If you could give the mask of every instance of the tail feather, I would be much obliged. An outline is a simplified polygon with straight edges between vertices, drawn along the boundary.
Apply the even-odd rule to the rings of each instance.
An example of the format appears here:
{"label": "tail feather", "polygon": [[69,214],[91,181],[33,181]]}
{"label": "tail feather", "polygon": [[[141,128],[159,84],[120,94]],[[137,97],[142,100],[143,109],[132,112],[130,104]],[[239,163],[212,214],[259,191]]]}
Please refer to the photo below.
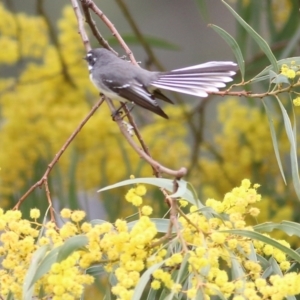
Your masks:
{"label": "tail feather", "polygon": [[158,80],[157,82],[161,84],[169,85],[173,86],[174,85],[182,86],[199,87],[214,87],[221,88],[226,86],[227,85],[223,82],[210,82],[204,81],[206,82],[198,81],[193,81],[175,80]]}
{"label": "tail feather", "polygon": [[[162,82],[160,83],[166,85],[164,86],[175,87],[181,88],[194,89],[198,89],[200,88],[205,90],[206,89],[214,89],[214,91],[218,91],[218,86],[210,84],[194,84],[190,83],[176,82],[175,83],[171,82]],[[223,85],[222,87],[224,87]]]}
{"label": "tail feather", "polygon": [[208,95],[206,91],[205,93],[205,90],[196,89],[188,88],[190,89],[185,88],[173,87],[164,85],[156,84],[152,84],[156,87],[169,90],[176,92],[193,95],[195,96],[202,97],[207,97]]}
{"label": "tail feather", "polygon": [[209,92],[217,92],[221,88],[226,87],[225,83],[232,81],[231,77],[236,74],[237,66],[234,62],[209,62],[203,64],[175,70],[169,72],[161,73],[158,78],[151,83],[151,85],[156,87],[173,91],[192,95],[200,97],[207,97]]}
{"label": "tail feather", "polygon": [[173,70],[168,73],[179,73],[183,72],[187,73],[191,73],[199,71],[201,73],[205,73],[206,71],[211,72],[226,72],[224,71],[232,72],[235,74],[236,69],[237,71],[237,66],[235,63],[228,61],[213,61],[201,64],[183,68]]}

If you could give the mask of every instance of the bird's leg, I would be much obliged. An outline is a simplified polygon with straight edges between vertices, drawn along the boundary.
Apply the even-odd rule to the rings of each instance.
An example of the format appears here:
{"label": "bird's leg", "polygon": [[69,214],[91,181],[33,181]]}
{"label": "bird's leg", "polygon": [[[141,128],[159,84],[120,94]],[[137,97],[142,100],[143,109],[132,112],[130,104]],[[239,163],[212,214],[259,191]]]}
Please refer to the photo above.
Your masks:
{"label": "bird's leg", "polygon": [[123,117],[126,117],[129,112],[131,112],[134,107],[134,103],[133,102],[131,107],[127,109],[127,113],[126,114],[122,114],[125,113],[121,110],[127,105],[127,103],[121,102],[120,101],[121,105],[112,115],[113,120],[115,120],[115,119],[117,116],[123,119],[125,118]]}
{"label": "bird's leg", "polygon": [[113,112],[111,116],[112,116],[113,121],[115,121],[117,117],[122,119],[124,118],[122,108],[123,110],[123,108],[126,104],[122,102],[121,101],[121,106]]}

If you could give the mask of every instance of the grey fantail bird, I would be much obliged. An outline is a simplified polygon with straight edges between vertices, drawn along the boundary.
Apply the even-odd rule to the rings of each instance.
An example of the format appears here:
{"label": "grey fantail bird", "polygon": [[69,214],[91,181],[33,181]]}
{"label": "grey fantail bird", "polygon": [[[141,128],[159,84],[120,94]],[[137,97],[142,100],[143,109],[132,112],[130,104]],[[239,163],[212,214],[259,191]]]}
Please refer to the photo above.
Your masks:
{"label": "grey fantail bird", "polygon": [[134,65],[118,57],[109,50],[102,48],[89,50],[85,58],[87,61],[90,74],[90,78],[99,91],[108,97],[123,102],[126,100],[132,102],[165,118],[169,118],[158,105],[156,98],[170,103],[174,103],[170,99],[163,95],[159,89],[164,89],[200,97],[207,97],[209,92],[216,92],[221,88],[226,87],[225,83],[232,81],[232,76],[236,74],[237,66],[235,63],[228,61],[214,61],[166,72],[155,72],[149,71]]}

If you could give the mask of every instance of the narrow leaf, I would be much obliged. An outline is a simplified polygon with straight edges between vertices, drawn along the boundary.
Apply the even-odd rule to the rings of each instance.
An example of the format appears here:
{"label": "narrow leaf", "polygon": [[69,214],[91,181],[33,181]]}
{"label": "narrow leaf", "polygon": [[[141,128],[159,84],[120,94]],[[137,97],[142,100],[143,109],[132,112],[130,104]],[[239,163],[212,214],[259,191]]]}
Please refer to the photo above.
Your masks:
{"label": "narrow leaf", "polygon": [[82,235],[77,235],[79,236],[74,236],[65,241],[65,242],[61,247],[58,253],[57,260],[57,262],[60,262],[65,259],[69,256],[75,251],[87,245],[88,241],[88,239],[86,236]]}
{"label": "narrow leaf", "polygon": [[298,27],[298,28],[294,34],[293,35],[293,36],[288,38],[288,42],[286,46],[284,48],[283,52],[281,54],[281,58],[284,58],[289,57],[294,50],[297,49],[300,38],[300,27]]}
{"label": "narrow leaf", "polygon": [[6,298],[4,299],[7,300],[15,300],[15,299],[12,292],[10,290]]}
{"label": "narrow leaf", "polygon": [[[150,218],[151,222],[155,223],[157,231],[161,233],[167,233],[169,228],[170,220],[168,219],[154,218]],[[138,221],[136,219],[135,221],[129,222],[127,224],[128,229],[131,230]],[[173,233],[177,232],[176,231],[173,227],[172,232]],[[179,223],[180,228],[181,228],[181,224]]]}
{"label": "narrow leaf", "polygon": [[256,232],[248,230],[233,229],[231,230],[224,230],[219,232],[224,232],[232,234],[248,237],[252,239],[258,240],[277,248],[283,252],[290,257],[298,262],[300,262],[300,255],[295,251],[281,244],[275,240],[273,239]]}
{"label": "narrow leaf", "polygon": [[94,220],[90,220],[92,221],[90,222],[92,226],[99,225],[101,225],[105,223],[109,223],[107,221],[99,219],[92,219]]}
{"label": "narrow leaf", "polygon": [[290,144],[290,152],[291,166],[293,182],[295,191],[299,200],[300,200],[300,180],[298,170],[298,169],[297,148],[294,134],[291,122],[285,108],[284,107],[278,97],[276,97],[277,100],[281,109],[282,114],[283,116],[285,128]]}
{"label": "narrow leaf", "polygon": [[157,295],[158,290],[150,289],[149,294],[148,292],[147,300],[150,300],[157,299],[156,295]]}
{"label": "narrow leaf", "polygon": [[46,253],[49,248],[49,245],[45,245],[37,249],[34,253],[32,257],[30,265],[24,280],[23,289],[23,298],[24,300],[33,298],[33,291],[34,293],[33,284],[36,282],[33,279],[35,275],[39,265],[43,259]]}
{"label": "narrow leaf", "polygon": [[[153,185],[158,187],[163,188],[172,193],[174,189],[174,180],[161,178],[153,178],[149,177],[151,178],[138,178],[126,180],[117,183],[103,188],[97,191],[101,192],[119,187],[124,186],[140,183]],[[178,187],[176,192],[175,193],[170,195],[170,197],[179,198],[179,197],[183,198],[192,204],[198,206],[199,208],[198,200],[194,198],[193,193],[188,189],[187,188],[187,182],[181,179],[182,180],[177,180],[176,183]]]}
{"label": "narrow leaf", "polygon": [[258,260],[263,270],[266,270],[270,265],[267,259],[262,256],[258,254],[256,254]]}
{"label": "narrow leaf", "polygon": [[224,0],[222,0],[225,6],[226,6],[236,19],[256,42],[260,48],[265,54],[268,58],[275,72],[278,73],[279,71],[276,58],[272,52],[268,44],[256,31],[239,16],[231,6],[227,4]]}
{"label": "narrow leaf", "polygon": [[196,2],[199,8],[200,12],[201,15],[204,20],[207,21],[208,19],[208,11],[206,3],[206,0],[196,0]]}
{"label": "narrow leaf", "polygon": [[[174,180],[167,179],[161,178],[155,178],[149,177],[151,178],[137,178],[125,180],[112,185],[110,185],[99,190],[98,191],[98,192],[102,192],[108,190],[123,186],[131,185],[140,183],[153,185],[158,187],[167,189],[168,191],[172,192],[174,188]],[[187,182],[183,180],[177,180],[178,189],[175,195],[175,197],[181,197],[186,191]],[[173,197],[173,194],[169,196]]]}
{"label": "narrow leaf", "polygon": [[241,73],[242,81],[244,81],[245,69],[245,62],[240,48],[238,44],[234,38],[227,32],[223,29],[213,24],[208,25],[213,28],[227,43],[229,45],[235,56]]}
{"label": "narrow leaf", "polygon": [[[182,278],[187,272],[188,268],[188,264],[187,263],[190,256],[188,252],[186,255],[185,253],[183,260],[180,265],[180,268],[176,277],[176,282],[177,284],[181,282],[182,282]],[[168,297],[168,299],[175,299],[175,295],[176,291],[174,289]]]}
{"label": "narrow leaf", "polygon": [[142,299],[141,297],[146,286],[149,281],[152,274],[152,273],[164,264],[166,260],[163,260],[163,261],[156,264],[147,269],[147,271],[143,273],[143,274],[140,279],[134,290],[134,293],[132,297],[132,300],[138,300]]}
{"label": "narrow leaf", "polygon": [[[263,70],[252,79],[251,82],[258,82],[264,80],[269,79],[269,71],[271,70],[275,71],[276,75],[278,73],[280,73],[274,69],[272,65],[270,65]],[[280,70],[282,65],[285,64],[289,65],[292,63],[290,62],[295,62],[295,65],[299,65],[300,63],[300,57],[292,57],[290,58],[286,58],[278,61],[277,63],[279,67],[279,71]]]}
{"label": "narrow leaf", "polygon": [[98,264],[100,265],[95,265],[86,269],[86,274],[88,274],[92,276],[96,277],[103,274],[103,275],[107,273],[106,272],[104,269],[103,265],[102,265]]}
{"label": "narrow leaf", "polygon": [[296,236],[300,237],[300,224],[295,222],[287,221],[283,221],[280,223],[276,223],[268,222],[254,226],[255,231],[266,232],[270,232],[276,229],[280,230],[286,233],[287,235],[292,236]]}
{"label": "narrow leaf", "polygon": [[272,266],[273,272],[273,274],[276,274],[281,276],[282,277],[283,275],[281,270],[276,260],[272,257],[271,257],[269,261],[271,266]]}
{"label": "narrow leaf", "polygon": [[49,271],[53,263],[55,263],[57,258],[58,253],[61,247],[60,245],[59,247],[52,249],[45,257],[41,262],[36,270],[36,271],[33,277],[32,278],[31,282],[29,282],[29,287],[32,287],[34,283],[38,280],[45,274]]}
{"label": "narrow leaf", "polygon": [[[238,258],[233,252],[229,251],[230,256],[231,260],[232,268],[231,266],[231,271],[232,279],[235,280],[243,278],[245,278],[245,273],[243,268]],[[239,289],[238,292],[243,292],[243,289]],[[244,281],[245,283],[245,280]]]}
{"label": "narrow leaf", "polygon": [[280,172],[284,182],[286,185],[286,181],[282,165],[280,156],[278,143],[277,141],[276,132],[274,126],[273,120],[272,113],[268,106],[268,102],[267,102],[263,99],[262,98],[262,102],[264,106],[268,120],[272,141],[273,146],[275,154],[275,155]]}

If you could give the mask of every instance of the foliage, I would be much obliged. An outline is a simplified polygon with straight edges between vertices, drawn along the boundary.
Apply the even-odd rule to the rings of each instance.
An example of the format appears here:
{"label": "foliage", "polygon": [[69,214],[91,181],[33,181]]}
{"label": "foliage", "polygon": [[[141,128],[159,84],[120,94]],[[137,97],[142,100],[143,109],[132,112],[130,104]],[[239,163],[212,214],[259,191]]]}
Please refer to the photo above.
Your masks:
{"label": "foliage", "polygon": [[[278,224],[263,224],[253,227],[246,224],[245,220],[246,216],[257,217],[260,212],[256,205],[261,199],[261,195],[257,193],[258,184],[251,186],[250,180],[244,179],[240,185],[225,195],[223,200],[208,199],[205,206],[198,207],[190,203],[200,204],[197,198],[180,199],[179,204],[187,213],[181,213],[178,222],[180,230],[176,229],[165,239],[161,234],[168,234],[169,223],[173,220],[149,218],[153,211],[152,207],[143,204],[146,192],[145,185],[139,184],[129,190],[125,196],[126,200],[138,208],[138,219],[132,223],[118,218],[114,224],[100,220],[84,221],[85,215],[84,211],[72,211],[64,208],[60,214],[63,224],[59,229],[51,222],[37,223],[40,213],[38,209],[31,209],[31,221],[23,219],[20,211],[0,211],[1,243],[0,252],[2,259],[0,294],[5,298],[11,293],[15,299],[38,297],[51,297],[55,300],[62,299],[78,299],[83,293],[84,287],[92,284],[97,276],[105,274],[110,278],[111,292],[119,299],[139,299],[144,292],[156,299],[163,296],[175,299],[209,299],[209,296],[216,295],[222,299],[227,299],[232,296],[236,300],[245,298],[250,299],[280,299],[300,293],[299,286],[300,275],[292,271],[300,262],[300,255],[292,249],[286,241],[273,239],[269,235],[258,233],[262,231],[271,231],[276,227],[290,235],[299,234],[299,225],[293,222]],[[183,188],[182,195],[187,195]]]}
{"label": "foliage", "polygon": [[[25,191],[41,177],[48,164],[79,123],[87,114],[98,95],[89,81],[77,28],[78,24],[71,7],[66,6],[58,23],[58,35],[53,37],[53,28],[46,15],[31,16],[11,11],[0,3],[0,64],[1,68],[0,89],[1,127],[0,178],[0,240],[1,276],[0,295],[9,299],[51,298],[68,300],[82,298],[89,287],[109,276],[107,298],[128,299],[210,299],[296,299],[295,295],[300,294],[299,256],[299,224],[287,220],[298,219],[295,200],[300,198],[300,182],[298,169],[297,126],[299,98],[300,59],[295,49],[299,38],[299,27],[296,21],[298,8],[297,0],[280,0],[266,1],[264,7],[261,1],[233,1],[235,9],[222,0],[220,1],[238,23],[236,38],[215,24],[210,26],[229,44],[240,68],[241,82],[234,84],[218,95],[231,95],[217,107],[216,118],[205,119],[207,100],[192,109],[187,105],[166,108],[171,120],[167,122],[154,116],[142,115],[141,133],[155,158],[161,163],[174,168],[187,164],[192,185],[181,179],[176,181],[163,178],[145,178],[152,171],[132,150],[111,121],[108,108],[103,105],[68,148],[56,167],[49,182],[52,198],[60,200],[61,212],[57,218],[62,226],[47,221],[47,204],[38,192],[30,196],[41,209],[33,209],[33,202],[25,201],[29,212],[7,210]],[[84,221],[85,212],[64,207],[79,207],[79,194],[94,189],[99,186],[107,186],[100,191],[109,190],[101,195],[111,222],[100,220]],[[149,36],[144,39],[145,45],[170,49],[179,49],[174,44]],[[164,192],[165,204],[155,192],[146,197],[145,183],[158,187]],[[260,36],[264,14],[269,16],[264,24],[269,40]],[[111,189],[134,184],[127,192],[124,199],[121,187],[117,193]],[[140,37],[128,34],[127,41],[135,45]],[[257,190],[260,185],[250,183],[253,178],[262,185],[263,202]],[[207,198],[205,205],[198,199],[195,189]],[[140,178],[119,182],[130,174],[137,174]],[[197,0],[198,4],[207,13],[204,0]],[[242,103],[232,96],[242,96],[247,99]],[[121,218],[132,214],[130,222]],[[166,213],[166,202],[171,209]],[[211,131],[203,128],[208,124]],[[272,236],[265,233],[275,231]]]}

